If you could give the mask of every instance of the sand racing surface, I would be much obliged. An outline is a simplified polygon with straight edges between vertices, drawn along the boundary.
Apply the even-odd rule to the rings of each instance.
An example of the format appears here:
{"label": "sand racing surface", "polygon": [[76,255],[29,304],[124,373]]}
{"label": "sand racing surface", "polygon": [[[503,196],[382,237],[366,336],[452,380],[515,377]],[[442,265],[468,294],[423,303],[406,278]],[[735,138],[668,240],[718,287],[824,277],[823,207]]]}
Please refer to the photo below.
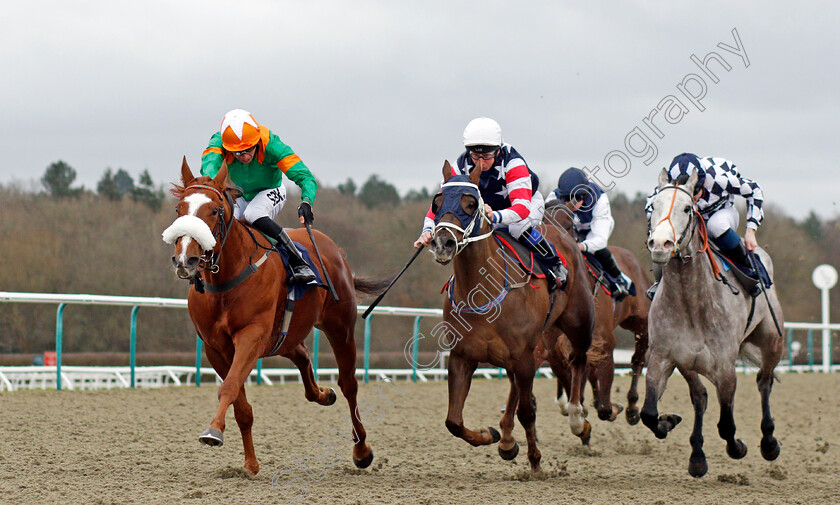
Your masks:
{"label": "sand racing surface", "polygon": [[[614,424],[599,420],[590,407],[593,434],[590,448],[582,448],[553,402],[554,381],[537,379],[535,389],[538,402],[537,426],[544,473],[534,476],[529,469],[522,430],[518,423],[514,433],[523,449],[513,463],[500,459],[496,445],[475,448],[452,436],[444,426],[447,404],[447,382],[383,384],[360,384],[360,400],[366,400],[368,439],[376,456],[367,470],[357,470],[350,459],[350,444],[339,440],[337,433],[347,436],[347,405],[341,394],[336,405],[324,407],[306,402],[301,384],[247,387],[255,418],[253,432],[261,473],[251,478],[243,469],[243,448],[231,407],[228,412],[224,446],[210,449],[196,440],[209,423],[217,407],[215,384],[152,390],[72,391],[23,391],[0,394],[0,503],[74,503],[97,504],[201,503],[432,504],[439,503],[546,504],[791,504],[840,503],[840,374],[782,374],[770,398],[782,455],[773,463],[760,456],[760,406],[754,375],[740,375],[735,402],[736,435],[749,446],[745,459],[733,460],[725,454],[725,443],[717,436],[718,407],[716,395],[708,382],[709,400],[704,432],[709,473],[698,480],[687,474],[693,416],[684,380],[674,375],[660,404],[660,412],[680,413],[684,421],[664,440],[657,440],[644,425],[629,426],[622,413]],[[465,411],[467,427],[497,426],[508,387],[507,380],[474,380]],[[629,378],[616,378],[613,398],[625,402]]]}

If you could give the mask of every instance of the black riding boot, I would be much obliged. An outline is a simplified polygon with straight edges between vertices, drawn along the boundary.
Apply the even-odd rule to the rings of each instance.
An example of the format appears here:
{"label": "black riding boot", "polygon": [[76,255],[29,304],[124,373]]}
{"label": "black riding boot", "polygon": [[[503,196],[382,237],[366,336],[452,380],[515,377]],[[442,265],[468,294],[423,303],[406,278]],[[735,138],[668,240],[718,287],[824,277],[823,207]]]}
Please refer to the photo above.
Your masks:
{"label": "black riding boot", "polygon": [[750,278],[759,281],[750,290],[749,292],[751,296],[755,297],[759,295],[761,291],[761,281],[758,273],[752,266],[748,258],[748,253],[744,244],[739,240],[736,246],[730,249],[722,251],[728,258],[732,260],[741,271]]}
{"label": "black riding boot", "polygon": [[288,254],[291,271],[291,282],[295,284],[306,284],[315,280],[315,275],[308,265],[283,228],[273,220],[267,217],[262,217],[253,222],[254,227],[277,241],[279,245],[285,248]]}
{"label": "black riding boot", "polygon": [[608,274],[617,280],[616,287],[616,292],[612,295],[619,300],[629,295],[629,290],[631,281],[622,273],[617,264],[611,251],[605,247],[593,253],[594,256]]}
{"label": "black riding boot", "polygon": [[545,264],[551,265],[549,269],[546,273],[553,281],[556,286],[562,290],[565,288],[568,272],[556,252],[554,248],[537,229],[531,227],[521,234],[518,240],[525,245]]}

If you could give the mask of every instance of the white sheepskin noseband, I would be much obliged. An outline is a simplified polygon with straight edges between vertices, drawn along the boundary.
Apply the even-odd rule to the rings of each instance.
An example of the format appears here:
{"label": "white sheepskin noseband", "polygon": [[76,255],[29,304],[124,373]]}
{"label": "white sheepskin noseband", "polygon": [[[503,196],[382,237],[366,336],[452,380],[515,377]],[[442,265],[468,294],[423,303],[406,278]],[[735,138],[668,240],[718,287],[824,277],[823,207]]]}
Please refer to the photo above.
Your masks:
{"label": "white sheepskin noseband", "polygon": [[188,236],[196,240],[199,245],[206,251],[211,250],[216,244],[216,240],[210,228],[204,221],[197,217],[192,215],[185,215],[176,219],[170,227],[163,231],[162,236],[163,241],[168,244],[174,244],[177,239],[183,236]]}

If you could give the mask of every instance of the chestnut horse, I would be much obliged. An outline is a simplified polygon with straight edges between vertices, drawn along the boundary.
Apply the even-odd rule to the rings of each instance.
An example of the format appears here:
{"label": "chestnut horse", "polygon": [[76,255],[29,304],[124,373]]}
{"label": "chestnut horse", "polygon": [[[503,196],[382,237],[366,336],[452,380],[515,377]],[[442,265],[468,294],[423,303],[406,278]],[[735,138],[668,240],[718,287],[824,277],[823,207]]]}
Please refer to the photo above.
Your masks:
{"label": "chestnut horse", "polygon": [[[363,469],[371,464],[374,454],[366,441],[366,433],[357,411],[356,349],[354,332],[357,310],[355,291],[371,294],[381,291],[388,283],[355,278],[341,250],[328,236],[313,230],[321,256],[338,295],[338,302],[323,289],[313,288],[293,303],[294,313],[288,317],[286,274],[282,260],[265,237],[233,217],[233,188],[227,185],[228,165],[224,165],[215,177],[195,177],[184,159],[181,170],[182,186],[175,186],[171,193],[179,199],[176,207],[178,218],[164,233],[164,241],[174,244],[173,264],[179,277],[207,285],[200,294],[194,284],[188,295],[188,310],[196,330],[205,345],[206,356],[223,381],[218,391],[219,406],[208,428],[198,439],[209,446],[223,445],[226,413],[232,403],[244,445],[245,469],[253,475],[259,471],[251,433],[253,414],[246,397],[244,383],[259,358],[277,354],[289,358],[300,370],[307,401],[329,406],[336,401],[336,391],[316,384],[304,340],[314,326],[324,332],[333,349],[339,372],[338,384],[349,405],[351,416],[354,464]],[[314,258],[314,246],[303,229],[288,230],[291,238],[303,244]],[[280,332],[287,329],[284,340]],[[322,265],[316,265],[323,276]]]}
{"label": "chestnut horse", "polygon": [[[615,328],[619,326],[633,332],[635,336],[634,354],[631,359],[632,378],[630,389],[627,394],[628,406],[626,410],[626,420],[632,425],[639,423],[638,392],[638,383],[644,363],[648,339],[648,312],[651,304],[644,293],[651,284],[645,271],[635,256],[627,249],[615,246],[608,246],[622,272],[628,275],[635,285],[637,294],[618,301],[605,292],[593,275],[587,275],[590,290],[595,296],[596,319],[592,345],[587,354],[589,374],[596,409],[601,420],[614,421],[623,408],[620,404],[610,402],[611,390],[615,368],[613,354],[616,344]],[[570,345],[563,334],[555,347],[549,351],[542,346],[537,349],[537,361],[542,364],[542,358],[547,359],[558,380],[557,400],[564,415],[565,399],[570,387],[569,353]],[[543,223],[557,226],[572,237],[576,234],[573,225],[572,211],[562,204],[548,205]]]}
{"label": "chestnut horse", "polygon": [[[546,281],[521,272],[508,258],[494,238],[492,226],[486,217],[478,186],[481,171],[476,169],[468,176],[454,175],[448,161],[443,166],[444,184],[432,202],[435,220],[431,250],[439,264],[453,263],[454,274],[449,298],[444,305],[443,325],[451,351],[448,363],[449,403],[445,425],[452,434],[475,446],[499,443],[498,451],[503,459],[512,460],[518,453],[519,447],[512,433],[514,412],[525,430],[528,446],[528,458],[533,471],[539,471],[541,455],[537,447],[535,428],[536,409],[532,402],[532,387],[537,366],[534,357],[534,350],[542,335],[553,344],[561,332],[569,336],[572,347],[572,392],[568,408],[571,431],[577,436],[588,437],[591,429],[580,403],[580,383],[585,380],[586,352],[590,344],[594,319],[594,307],[581,254],[572,240],[553,229],[547,236],[566,260],[569,272],[566,288],[549,295]],[[473,375],[480,361],[506,370],[511,385],[505,411],[500,422],[501,434],[493,428],[474,430],[465,427],[462,413]],[[525,280],[516,282],[517,273]]]}
{"label": "chestnut horse", "polygon": [[[746,456],[747,446],[735,437],[734,400],[736,385],[736,361],[739,356],[760,367],[756,377],[762,409],[760,452],[766,461],[776,460],[781,447],[773,435],[775,427],[769,401],[775,376],[774,369],[781,357],[784,339],[781,330],[782,312],[774,285],[764,288],[765,292],[754,298],[744,290],[732,289],[737,283],[732,272],[717,272],[714,265],[703,218],[695,209],[693,197],[698,177],[695,171],[684,185],[670,184],[667,169],[660,173],[658,190],[651,203],[650,226],[647,244],[653,262],[662,265],[663,277],[651,305],[645,400],[641,413],[642,422],[661,440],[682,420],[675,414],[658,414],[658,401],[664,393],[668,379],[676,368],[687,382],[695,414],[693,430],[689,440],[692,448],[687,471],[694,477],[702,477],[708,469],[703,447],[702,427],[708,396],[700,374],[710,380],[716,388],[720,410],[718,434],[726,443],[726,452],[733,460]],[[768,254],[759,247],[755,251],[772,279],[773,265]]]}

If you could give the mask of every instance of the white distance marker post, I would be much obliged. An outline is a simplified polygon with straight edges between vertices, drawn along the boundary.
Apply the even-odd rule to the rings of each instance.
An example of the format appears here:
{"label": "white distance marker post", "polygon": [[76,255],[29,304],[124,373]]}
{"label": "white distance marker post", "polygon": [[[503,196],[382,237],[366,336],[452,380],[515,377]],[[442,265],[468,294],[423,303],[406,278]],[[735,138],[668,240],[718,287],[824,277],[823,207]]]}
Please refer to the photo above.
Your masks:
{"label": "white distance marker post", "polygon": [[829,373],[831,365],[830,348],[830,330],[828,327],[830,320],[829,290],[835,286],[838,280],[838,271],[832,266],[827,264],[823,264],[816,267],[812,274],[812,282],[817,288],[821,290],[822,310],[822,323],[824,326],[822,331],[823,365],[825,373]]}

